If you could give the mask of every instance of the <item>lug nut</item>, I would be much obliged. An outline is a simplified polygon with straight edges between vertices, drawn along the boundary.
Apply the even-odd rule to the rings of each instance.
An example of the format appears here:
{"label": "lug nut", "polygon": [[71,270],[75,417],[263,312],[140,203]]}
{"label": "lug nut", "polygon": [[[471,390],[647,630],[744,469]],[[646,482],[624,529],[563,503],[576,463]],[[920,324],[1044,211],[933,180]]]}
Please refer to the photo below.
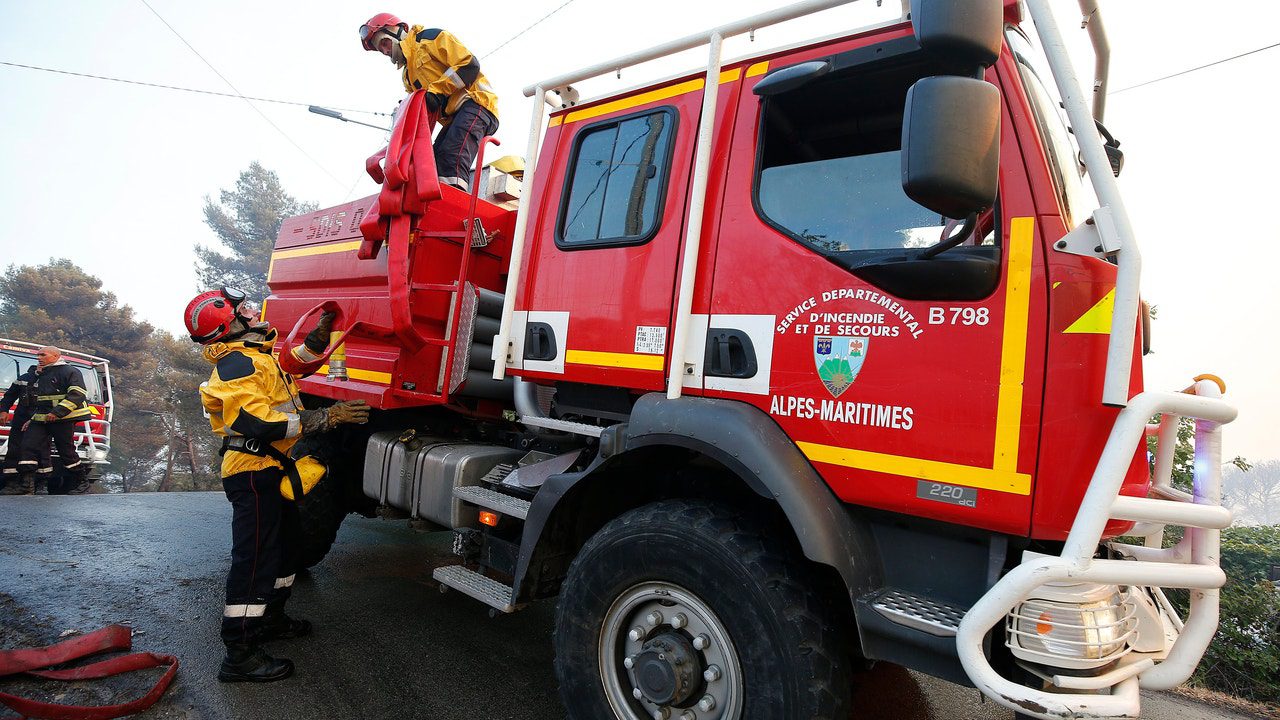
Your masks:
{"label": "lug nut", "polygon": [[632,692],[633,697],[638,700],[643,699],[643,695],[642,691],[638,688],[634,688]]}
{"label": "lug nut", "polygon": [[652,717],[656,720],[668,720],[670,716],[670,712],[668,708],[664,707],[660,707],[652,712]]}
{"label": "lug nut", "polygon": [[660,625],[663,622],[664,618],[663,614],[659,611],[655,610],[646,616],[646,621],[649,625],[654,626]]}
{"label": "lug nut", "polygon": [[629,656],[624,659],[623,665],[626,669],[630,670],[634,668],[635,662],[634,656]]}
{"label": "lug nut", "polygon": [[692,711],[686,711],[680,715],[679,720],[697,720],[696,714]]}
{"label": "lug nut", "polygon": [[708,712],[715,708],[716,704],[714,699],[710,694],[706,695],[698,702],[698,709],[704,712]]}
{"label": "lug nut", "polygon": [[684,627],[689,623],[686,615],[682,613],[677,613],[671,620],[671,625],[673,628],[678,630]]}
{"label": "lug nut", "polygon": [[721,678],[722,674],[720,668],[715,665],[711,665],[704,671],[703,676],[704,680],[709,683],[717,681]]}
{"label": "lug nut", "polygon": [[710,647],[711,641],[709,637],[705,634],[702,634],[694,638],[693,643],[693,647],[697,650],[701,651]]}
{"label": "lug nut", "polygon": [[646,636],[646,631],[642,628],[637,626],[631,630],[628,636],[632,641],[639,642]]}

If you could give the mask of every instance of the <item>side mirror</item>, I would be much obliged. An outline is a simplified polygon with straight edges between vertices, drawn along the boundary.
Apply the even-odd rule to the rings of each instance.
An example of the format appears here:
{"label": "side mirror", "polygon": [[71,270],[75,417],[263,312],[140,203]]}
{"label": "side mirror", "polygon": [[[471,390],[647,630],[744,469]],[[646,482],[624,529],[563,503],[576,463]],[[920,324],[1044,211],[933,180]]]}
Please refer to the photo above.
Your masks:
{"label": "side mirror", "polygon": [[778,69],[761,79],[753,88],[754,95],[765,97],[780,94],[800,87],[828,73],[832,67],[830,61],[811,61]]}
{"label": "side mirror", "polygon": [[996,86],[981,80],[955,76],[925,77],[912,85],[907,94],[903,122],[901,161],[903,190],[913,201],[944,216],[957,219],[986,210],[994,204],[998,187],[1000,129],[1000,94]]}
{"label": "side mirror", "polygon": [[938,58],[964,65],[987,67],[993,64],[998,57],[1001,48],[1004,22],[1004,3],[1000,0],[910,0],[910,8],[914,34],[921,48]]}

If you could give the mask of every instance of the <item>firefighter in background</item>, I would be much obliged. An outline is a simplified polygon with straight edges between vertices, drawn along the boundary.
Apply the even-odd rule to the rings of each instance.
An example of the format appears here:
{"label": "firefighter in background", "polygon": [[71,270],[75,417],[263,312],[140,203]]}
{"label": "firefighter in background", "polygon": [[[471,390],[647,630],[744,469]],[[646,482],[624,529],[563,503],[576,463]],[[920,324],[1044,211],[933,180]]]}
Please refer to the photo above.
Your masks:
{"label": "firefighter in background", "polygon": [[364,50],[384,53],[401,72],[406,93],[424,89],[427,108],[442,126],[433,146],[438,181],[468,191],[470,172],[481,139],[498,131],[497,96],[480,70],[479,61],[448,31],[417,25],[410,27],[393,15],[381,12],[359,28],[359,34]]}
{"label": "firefighter in background", "polygon": [[[296,555],[293,544],[298,531],[298,507],[282,495],[282,479],[292,490],[289,497],[296,498],[308,488],[299,470],[304,464],[286,455],[300,437],[348,423],[367,423],[369,408],[364,401],[348,401],[321,409],[305,410],[299,397],[294,376],[283,371],[272,353],[278,333],[265,322],[256,322],[241,293],[227,288],[198,295],[186,306],[185,321],[193,341],[204,345],[203,356],[214,366],[209,381],[199,388],[203,404],[209,414],[213,432],[223,438],[221,473],[225,493],[232,506],[232,559],[220,632],[227,649],[217,677],[224,682],[270,682],[288,677],[293,672],[293,662],[271,656],[260,646],[267,641],[307,636],[312,628],[308,621],[292,619],[283,611],[295,577]],[[313,373],[322,361],[333,316],[326,313],[300,346],[291,351],[293,364]]]}
{"label": "firefighter in background", "polygon": [[24,489],[31,488],[34,492],[36,479],[46,486],[53,473],[52,463],[48,461],[48,445],[51,440],[58,454],[58,462],[69,479],[74,482],[72,493],[83,493],[89,486],[88,474],[91,466],[81,460],[74,443],[75,425],[97,414],[87,401],[87,392],[82,384],[84,380],[79,370],[65,363],[60,348],[45,345],[37,351],[37,362],[34,386],[35,403],[31,419],[25,423],[21,458],[18,464],[19,480]]}
{"label": "firefighter in background", "polygon": [[[0,495],[34,494],[34,480],[28,476],[30,487],[19,481],[18,464],[21,457],[23,440],[25,433],[23,429],[34,414],[35,396],[36,366],[32,365],[26,372],[20,374],[0,399],[0,424],[9,424],[6,455],[3,464],[3,488]],[[46,452],[41,463],[46,466],[50,463],[45,445]]]}

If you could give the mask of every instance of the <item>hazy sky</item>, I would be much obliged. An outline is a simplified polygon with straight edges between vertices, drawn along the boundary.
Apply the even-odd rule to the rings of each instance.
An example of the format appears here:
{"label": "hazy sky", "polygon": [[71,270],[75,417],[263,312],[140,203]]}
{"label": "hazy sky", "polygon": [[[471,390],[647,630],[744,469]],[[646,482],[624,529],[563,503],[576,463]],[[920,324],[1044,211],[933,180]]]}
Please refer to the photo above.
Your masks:
{"label": "hazy sky", "polygon": [[[0,65],[0,263],[32,264],[67,256],[95,275],[143,318],[170,331],[181,330],[180,311],[195,290],[192,245],[215,242],[202,220],[203,199],[233,185],[239,173],[255,160],[277,172],[289,193],[324,207],[375,192],[362,161],[385,143],[385,133],[308,114],[302,107],[246,101],[88,79]],[[449,29],[482,58],[482,67],[502,98],[502,151],[524,154],[530,104],[519,92],[527,84],[774,7],[764,0],[647,0],[642,3],[576,0],[490,56],[492,50],[564,3],[560,0],[396,4],[327,0],[303,2],[136,0],[0,0],[0,61],[220,92],[231,92],[197,52],[244,95],[388,113],[402,94],[398,74],[384,57],[360,50],[355,29],[374,12],[393,11],[409,22]],[[1146,360],[1147,388],[1182,389],[1200,371],[1224,376],[1242,418],[1225,430],[1225,454],[1260,460],[1280,456],[1274,436],[1279,400],[1276,320],[1280,283],[1275,277],[1280,233],[1262,211],[1278,205],[1274,190],[1280,147],[1275,138],[1280,47],[1164,81],[1112,95],[1106,121],[1127,154],[1122,186],[1144,253],[1143,295],[1160,309],[1153,335],[1156,352]],[[1182,0],[1112,0],[1102,3],[1113,44],[1112,88],[1116,90],[1276,43],[1280,4],[1270,0],[1212,3]],[[726,59],[896,16],[899,3],[862,1],[806,20],[758,32],[753,46],[744,38],[726,43]],[[706,56],[698,51],[586,85],[584,95],[599,94],[698,66]],[[1056,0],[1065,29],[1081,36],[1074,0]],[[1091,74],[1091,58],[1080,58],[1081,74]],[[350,117],[386,123],[388,119],[351,113]],[[183,43],[155,13],[180,33],[195,51]]]}

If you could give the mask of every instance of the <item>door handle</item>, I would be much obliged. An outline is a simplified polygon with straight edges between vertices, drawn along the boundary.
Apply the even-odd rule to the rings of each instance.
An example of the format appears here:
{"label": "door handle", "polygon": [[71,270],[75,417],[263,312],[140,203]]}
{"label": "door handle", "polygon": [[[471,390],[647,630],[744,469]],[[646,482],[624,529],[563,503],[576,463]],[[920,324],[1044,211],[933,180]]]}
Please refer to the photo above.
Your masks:
{"label": "door handle", "polygon": [[740,330],[728,328],[712,328],[708,330],[706,350],[704,361],[704,374],[708,376],[739,378],[750,378],[756,376],[758,365],[753,345],[748,334]]}
{"label": "door handle", "polygon": [[551,361],[555,359],[558,353],[554,331],[548,323],[534,322],[527,325],[524,358],[528,360],[541,361]]}

